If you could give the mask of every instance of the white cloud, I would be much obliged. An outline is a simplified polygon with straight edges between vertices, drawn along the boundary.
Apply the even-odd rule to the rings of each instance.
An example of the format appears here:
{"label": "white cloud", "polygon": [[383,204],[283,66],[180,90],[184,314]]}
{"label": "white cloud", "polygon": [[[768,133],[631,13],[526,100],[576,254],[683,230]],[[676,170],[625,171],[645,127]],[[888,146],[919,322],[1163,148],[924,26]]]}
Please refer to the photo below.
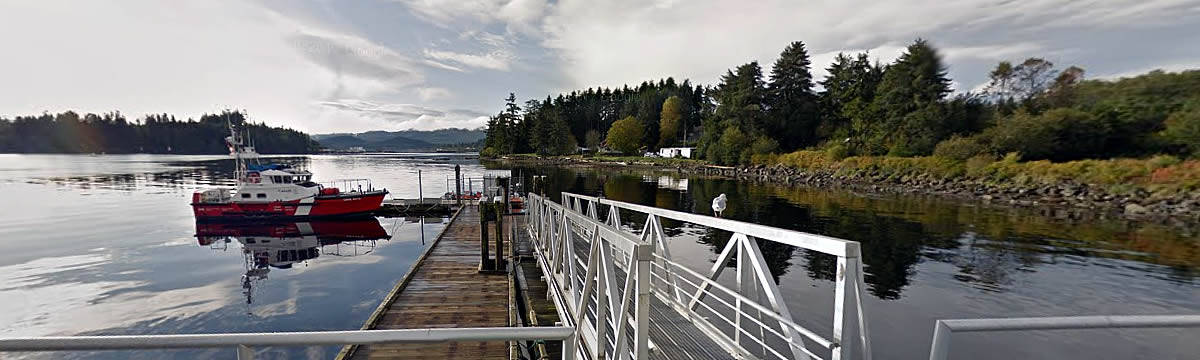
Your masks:
{"label": "white cloud", "polygon": [[513,56],[509,53],[505,51],[499,50],[483,54],[472,54],[449,51],[425,49],[424,54],[425,56],[435,61],[445,61],[455,63],[462,66],[485,69],[505,71],[509,70]]}
{"label": "white cloud", "polygon": [[361,119],[367,119],[374,129],[413,129],[426,130],[450,127],[469,128],[476,128],[482,126],[487,120],[486,114],[477,111],[462,109],[450,109],[444,110],[416,104],[381,104],[359,99],[340,99],[320,102],[319,105],[333,112],[332,116],[351,117]]}
{"label": "white cloud", "polygon": [[451,27],[460,23],[465,23],[470,25],[500,23],[506,24],[511,32],[533,33],[537,31],[537,23],[543,16],[547,8],[547,0],[397,0],[403,3],[416,15],[423,20],[440,27]]}
{"label": "white cloud", "polygon": [[458,72],[465,72],[466,70],[459,67],[454,66],[440,62],[428,59],[422,60],[425,64],[436,68]]}
{"label": "white cloud", "polygon": [[419,98],[423,101],[429,101],[442,98],[447,98],[452,95],[450,90],[444,88],[436,87],[425,87],[421,88],[418,88],[417,91]]}
{"label": "white cloud", "polygon": [[[795,1],[767,1],[745,2],[701,1],[654,3],[634,0],[606,1],[563,0],[554,5],[543,20],[544,46],[559,51],[573,86],[616,85],[669,76],[684,77],[704,83],[714,82],[726,69],[755,60],[767,67],[788,42],[803,39],[812,53],[825,54],[852,49],[888,47],[908,43],[918,37],[925,37],[944,49],[951,60],[1015,55],[1040,49],[1043,45],[1027,40],[1016,41],[997,39],[994,44],[953,43],[945,40],[972,33],[978,39],[1007,33],[1010,38],[1037,39],[1048,29],[1094,27],[1118,28],[1159,25],[1183,21],[1172,16],[1188,2],[1177,0],[1076,1],[1038,0],[1015,2],[926,0],[895,2],[856,0],[829,2]],[[814,68],[823,68],[828,63],[814,62]]]}
{"label": "white cloud", "polygon": [[1193,70],[1200,69],[1200,60],[1181,60],[1177,62],[1172,62],[1154,66],[1139,68],[1127,71],[1099,74],[1089,77],[1103,80],[1114,80],[1136,76],[1152,71],[1159,70],[1166,72],[1178,72],[1186,70]]}

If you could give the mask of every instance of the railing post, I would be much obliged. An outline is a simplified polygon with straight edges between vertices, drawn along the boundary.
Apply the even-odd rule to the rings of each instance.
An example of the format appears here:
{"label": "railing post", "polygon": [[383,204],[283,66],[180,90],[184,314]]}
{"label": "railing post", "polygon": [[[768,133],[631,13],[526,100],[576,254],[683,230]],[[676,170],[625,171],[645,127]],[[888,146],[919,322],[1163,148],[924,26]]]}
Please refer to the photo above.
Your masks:
{"label": "railing post", "polygon": [[941,320],[937,320],[936,323],[932,341],[929,360],[945,360],[948,358],[950,343],[950,337],[952,330]]}
{"label": "railing post", "polygon": [[[636,263],[634,271],[637,278],[636,283],[636,291],[634,340],[635,360],[649,359],[649,331],[651,291],[652,291],[650,279],[651,263],[653,251],[653,245],[645,244],[636,245],[635,251],[637,252]],[[619,319],[623,323],[625,319]]]}
{"label": "railing post", "polygon": [[579,335],[578,333],[573,333],[573,334],[562,340],[561,355],[561,360],[574,360],[576,357],[578,347],[577,343]]}
{"label": "railing post", "polygon": [[237,360],[253,360],[255,356],[255,352],[251,347],[244,345],[237,345]]}
{"label": "railing post", "polygon": [[[850,359],[852,347],[847,346],[845,332],[850,322],[850,318],[846,316],[845,312],[852,304],[848,292],[848,285],[854,282],[857,278],[852,269],[856,264],[857,258],[849,258],[846,256],[838,256],[836,265],[834,310],[833,319],[833,335],[832,340],[841,346],[833,350],[832,355],[832,360],[846,360]],[[847,278],[854,275],[854,278]]]}

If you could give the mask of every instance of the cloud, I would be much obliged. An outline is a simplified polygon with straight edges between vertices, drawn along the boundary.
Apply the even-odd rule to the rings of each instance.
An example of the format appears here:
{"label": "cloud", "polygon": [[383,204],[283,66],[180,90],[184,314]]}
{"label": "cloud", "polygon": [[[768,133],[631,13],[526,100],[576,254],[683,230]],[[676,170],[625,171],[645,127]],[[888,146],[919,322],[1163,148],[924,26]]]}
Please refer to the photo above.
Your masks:
{"label": "cloud", "polygon": [[378,125],[390,129],[413,129],[426,130],[450,127],[469,128],[477,128],[486,123],[487,115],[481,112],[467,109],[459,109],[441,110],[427,106],[412,104],[381,104],[359,99],[341,99],[318,102],[320,106],[337,111],[345,115],[364,117],[369,119],[376,120]]}
{"label": "cloud", "polygon": [[374,81],[387,82],[396,88],[421,83],[424,79],[423,75],[415,69],[414,61],[389,48],[368,41],[360,37],[338,34],[297,33],[288,37],[289,42],[295,47],[298,52],[314,63],[324,67],[338,76],[351,76]]}
{"label": "cloud", "polygon": [[506,24],[511,32],[533,33],[537,31],[536,23],[541,19],[547,8],[547,0],[399,0],[398,2],[405,4],[418,18],[440,27],[451,27],[457,24],[464,23],[470,25],[500,23]]}
{"label": "cloud", "polygon": [[[828,54],[849,49],[872,49],[906,44],[921,36],[934,41],[951,61],[978,62],[986,58],[1016,56],[1045,49],[1076,45],[1061,39],[1053,46],[1038,40],[1067,35],[1072,31],[1082,32],[1076,37],[1095,37],[1095,31],[1166,26],[1186,21],[1176,15],[1191,2],[1178,0],[1105,0],[1065,2],[1054,0],[1000,2],[980,0],[883,2],[856,0],[830,2],[788,1],[735,2],[716,1],[654,2],[631,0],[606,1],[562,0],[553,5],[542,21],[542,46],[557,51],[571,84],[577,87],[600,85],[611,86],[670,76],[690,78],[701,83],[712,83],[727,69],[756,59],[766,67],[787,43],[803,39],[812,53]],[[829,64],[814,61],[814,68],[823,68]]]}
{"label": "cloud", "polygon": [[1117,80],[1123,78],[1133,77],[1139,75],[1158,70],[1166,72],[1179,72],[1187,70],[1193,70],[1200,69],[1200,60],[1192,59],[1190,60],[1180,60],[1176,62],[1167,63],[1148,67],[1139,68],[1127,71],[1098,74],[1092,78],[1103,80]]}
{"label": "cloud", "polygon": [[423,101],[428,101],[443,98],[447,98],[452,95],[450,90],[444,88],[436,87],[425,87],[417,89],[418,97]]}
{"label": "cloud", "polygon": [[458,64],[462,66],[494,70],[506,71],[509,70],[512,55],[504,51],[495,51],[484,54],[471,54],[448,51],[427,49],[423,52],[425,56],[435,61],[446,61]]}
{"label": "cloud", "polygon": [[466,70],[459,67],[454,66],[429,59],[422,60],[427,65],[437,68],[447,70],[458,72],[465,72]]}

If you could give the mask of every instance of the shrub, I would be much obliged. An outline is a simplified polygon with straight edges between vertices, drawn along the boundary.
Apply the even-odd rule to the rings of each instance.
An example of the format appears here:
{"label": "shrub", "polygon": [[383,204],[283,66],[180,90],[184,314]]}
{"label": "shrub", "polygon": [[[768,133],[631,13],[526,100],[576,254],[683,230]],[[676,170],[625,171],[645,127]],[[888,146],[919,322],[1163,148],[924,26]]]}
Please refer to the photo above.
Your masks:
{"label": "shrub", "polygon": [[989,154],[981,154],[969,158],[965,162],[965,171],[967,176],[972,177],[986,177],[990,174],[987,170],[989,165],[990,165],[996,161],[996,156]]}
{"label": "shrub", "polygon": [[742,131],[735,126],[731,126],[726,128],[719,140],[715,158],[720,164],[729,165],[733,165],[750,161],[750,153],[746,151],[751,142],[750,138],[745,135]]}
{"label": "shrub", "polygon": [[1103,151],[1112,133],[1112,126],[1102,119],[1083,111],[1067,108],[1061,108],[1048,111],[1037,116],[1022,112],[1016,113],[1000,122],[980,135],[989,145],[991,151],[998,153],[1019,152],[1026,158],[1031,160],[1048,159],[1056,161],[1065,161],[1085,158]]}
{"label": "shrub", "polygon": [[1196,105],[1184,110],[1177,111],[1168,116],[1165,122],[1165,129],[1159,134],[1163,139],[1171,145],[1179,147],[1182,153],[1191,156],[1200,156],[1200,105]]}
{"label": "shrub", "polygon": [[961,137],[956,135],[948,139],[937,144],[933,153],[937,157],[959,161],[964,161],[976,156],[988,153],[987,145],[981,143],[978,138],[972,137]]}
{"label": "shrub", "polygon": [[835,144],[825,149],[826,158],[831,161],[839,161],[848,157],[851,155],[850,148],[843,144]]}

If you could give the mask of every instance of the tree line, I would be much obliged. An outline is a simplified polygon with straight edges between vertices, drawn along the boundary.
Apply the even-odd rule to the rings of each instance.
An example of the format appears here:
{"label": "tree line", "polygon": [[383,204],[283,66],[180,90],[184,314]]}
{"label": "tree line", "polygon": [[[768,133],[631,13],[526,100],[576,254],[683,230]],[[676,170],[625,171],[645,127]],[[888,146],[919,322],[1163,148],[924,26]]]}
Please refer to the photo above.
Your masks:
{"label": "tree line", "polygon": [[216,114],[204,114],[197,120],[178,120],[175,116],[166,114],[151,114],[132,122],[119,112],[100,114],[89,113],[81,115],[72,111],[55,114],[46,113],[35,116],[18,116],[11,119],[0,118],[0,152],[19,153],[94,153],[221,154],[229,153],[224,140],[229,133],[227,124],[232,123],[242,131],[248,131],[250,139],[260,153],[274,153],[299,154],[316,152],[319,145],[303,132],[250,122],[245,112],[227,110]]}
{"label": "tree line", "polygon": [[1075,65],[1059,70],[1050,60],[1034,57],[1016,63],[1002,60],[989,74],[989,81],[983,91],[955,93],[938,50],[926,40],[917,39],[889,64],[872,61],[869,53],[837,54],[824,79],[814,80],[810,58],[803,42],[794,42],[785,47],[767,75],[756,61],[729,69],[715,86],[699,86],[669,78],[633,87],[589,89],[526,102],[523,109],[510,93],[504,110],[489,120],[484,156],[516,153],[569,154],[581,146],[592,150],[605,148],[628,154],[673,145],[696,146],[700,157],[718,164],[749,164],[780,153],[804,149],[820,149],[838,158],[857,155],[918,156],[934,155],[962,160],[978,156],[1001,156],[1014,153],[1027,160],[1049,159],[1055,161],[1164,154],[1200,156],[1200,70],[1169,73],[1158,71],[1120,80],[1085,80],[1085,70]]}

